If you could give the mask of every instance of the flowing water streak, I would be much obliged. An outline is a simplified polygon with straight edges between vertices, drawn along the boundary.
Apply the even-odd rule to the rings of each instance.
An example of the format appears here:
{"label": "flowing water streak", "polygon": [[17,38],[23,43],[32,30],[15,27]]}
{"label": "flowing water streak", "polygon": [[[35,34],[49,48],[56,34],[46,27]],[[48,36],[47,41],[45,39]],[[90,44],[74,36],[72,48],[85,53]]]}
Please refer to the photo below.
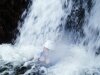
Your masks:
{"label": "flowing water streak", "polygon": [[100,5],[99,6],[100,0],[97,0],[93,2],[95,3],[95,4],[91,12],[91,14],[89,20],[88,25],[86,25],[85,24],[84,29],[86,36],[85,40],[89,43],[87,45],[89,50],[89,51],[94,53],[96,50],[97,49],[99,49],[100,45],[100,20],[99,22],[100,18],[100,9],[99,11]]}
{"label": "flowing water streak", "polygon": [[[99,17],[100,19],[100,9],[99,11],[100,5],[100,0],[98,0],[94,1],[95,4],[91,11],[91,13],[88,19],[89,19],[89,21],[84,27],[85,34],[85,38],[84,38],[87,43],[85,46],[85,47],[80,44],[81,45],[75,45],[75,48],[74,46],[69,49],[70,48],[66,49],[68,48],[65,49],[68,50],[72,51],[71,55],[69,57],[69,55],[65,57],[66,59],[58,64],[54,67],[49,70],[52,70],[55,74],[53,75],[100,75],[100,69],[99,71],[100,65],[100,55],[98,56],[95,55],[95,52],[98,50],[100,53],[100,27],[99,23],[100,25],[99,19],[100,21]],[[83,41],[82,42],[83,44]],[[69,58],[70,57],[72,58]]]}

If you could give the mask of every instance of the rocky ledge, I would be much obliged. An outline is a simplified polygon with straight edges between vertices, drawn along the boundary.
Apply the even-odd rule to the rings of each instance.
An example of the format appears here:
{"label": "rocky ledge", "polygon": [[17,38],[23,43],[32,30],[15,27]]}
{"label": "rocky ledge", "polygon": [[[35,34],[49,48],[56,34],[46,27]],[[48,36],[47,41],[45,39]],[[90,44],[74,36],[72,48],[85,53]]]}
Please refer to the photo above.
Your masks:
{"label": "rocky ledge", "polygon": [[16,37],[15,33],[18,33],[17,27],[18,25],[18,21],[22,21],[22,20],[21,16],[25,9],[27,9],[29,4],[30,0],[2,0],[0,3],[0,44],[3,43],[13,43],[13,40],[17,38]]}

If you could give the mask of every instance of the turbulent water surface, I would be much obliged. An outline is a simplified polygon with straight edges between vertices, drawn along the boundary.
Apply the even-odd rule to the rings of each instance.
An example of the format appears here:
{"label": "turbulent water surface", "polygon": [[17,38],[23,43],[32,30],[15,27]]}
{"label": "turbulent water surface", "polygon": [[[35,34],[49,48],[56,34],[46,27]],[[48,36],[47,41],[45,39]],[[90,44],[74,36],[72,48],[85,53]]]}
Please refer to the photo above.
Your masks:
{"label": "turbulent water surface", "polygon": [[[24,13],[28,13],[21,28],[19,26],[20,35],[17,39],[15,45],[5,44],[0,45],[0,75],[46,75],[44,74],[51,75],[100,75],[100,55],[99,57],[100,49],[100,28],[99,24],[100,12],[99,7],[100,9],[100,0],[32,0],[32,4],[30,7],[28,12],[24,12]],[[35,59],[38,58],[39,54],[42,50],[43,46],[43,43],[47,40],[52,40],[56,42],[57,44],[55,51],[56,56],[60,56],[60,61],[56,64],[47,69],[43,68],[44,67],[40,68],[37,63],[34,63]],[[44,69],[45,73],[42,73],[40,69]],[[34,56],[34,60],[30,60],[33,58]]]}

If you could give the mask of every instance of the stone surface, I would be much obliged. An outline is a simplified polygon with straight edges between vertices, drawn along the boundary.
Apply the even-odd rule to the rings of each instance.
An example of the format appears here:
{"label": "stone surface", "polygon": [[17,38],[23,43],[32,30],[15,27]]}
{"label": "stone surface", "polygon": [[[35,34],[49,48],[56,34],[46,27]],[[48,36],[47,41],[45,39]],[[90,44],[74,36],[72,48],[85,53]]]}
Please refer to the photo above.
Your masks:
{"label": "stone surface", "polygon": [[[15,65],[12,63],[11,62],[9,63],[4,62],[4,63],[0,65],[0,75],[46,75],[47,73],[47,68],[44,67],[39,65],[40,64],[34,63],[36,62],[31,61],[32,64],[28,64],[27,66],[24,66],[24,63],[18,64],[20,65]],[[1,61],[0,60],[0,62],[1,62]]]}
{"label": "stone surface", "polygon": [[76,40],[81,37],[82,37],[86,36],[84,34],[83,26],[85,22],[86,15],[88,12],[88,16],[90,14],[92,6],[93,6],[93,1],[91,0],[72,0],[72,8],[71,12],[68,16],[66,20],[65,29],[66,32],[70,34],[71,33],[73,33],[73,39]]}
{"label": "stone surface", "polygon": [[18,31],[17,29],[18,23],[18,21],[21,20],[21,16],[24,10],[27,9],[28,5],[30,1],[31,0],[3,0],[1,1],[0,2],[0,43],[13,43],[13,39],[17,38],[16,37],[15,35]]}

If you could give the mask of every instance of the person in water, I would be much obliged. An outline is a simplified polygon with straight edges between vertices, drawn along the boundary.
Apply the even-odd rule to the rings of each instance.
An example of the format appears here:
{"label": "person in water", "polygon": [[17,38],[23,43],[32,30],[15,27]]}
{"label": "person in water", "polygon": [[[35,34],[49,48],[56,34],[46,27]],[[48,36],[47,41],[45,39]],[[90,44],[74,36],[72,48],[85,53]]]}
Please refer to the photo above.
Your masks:
{"label": "person in water", "polygon": [[35,63],[41,66],[45,66],[44,67],[48,68],[56,64],[59,60],[59,58],[57,54],[58,53],[55,48],[56,45],[54,41],[48,40],[44,43],[43,48],[44,49],[40,52],[39,57],[35,59],[33,57],[31,60],[24,64],[26,67],[29,63],[30,66],[30,64],[34,64],[34,60],[35,62]]}
{"label": "person in water", "polygon": [[56,64],[57,60],[58,61],[56,57],[55,48],[54,49],[55,45],[54,41],[48,40],[48,42],[47,40],[43,46],[43,50],[40,54],[40,58],[39,56],[38,61],[42,66],[49,67],[55,64]]}

